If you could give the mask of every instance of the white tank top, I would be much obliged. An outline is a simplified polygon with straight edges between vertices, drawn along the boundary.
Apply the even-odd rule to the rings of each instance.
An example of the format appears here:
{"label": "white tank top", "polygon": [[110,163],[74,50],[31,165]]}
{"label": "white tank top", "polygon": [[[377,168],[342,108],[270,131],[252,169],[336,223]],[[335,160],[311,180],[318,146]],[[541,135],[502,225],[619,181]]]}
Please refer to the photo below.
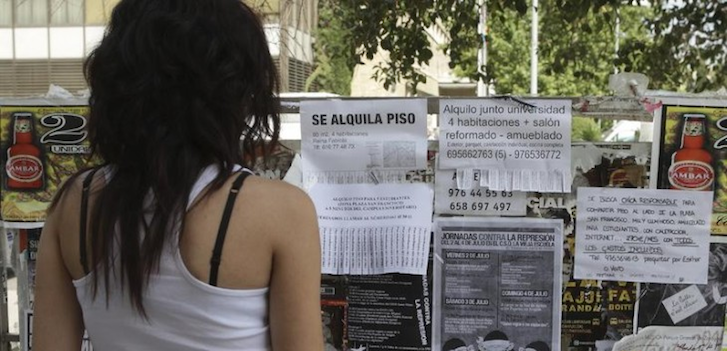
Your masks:
{"label": "white tank top", "polygon": [[[148,320],[141,317],[131,303],[127,293],[121,291],[118,279],[110,279],[110,294],[107,307],[105,285],[100,281],[97,298],[92,297],[92,273],[73,282],[78,300],[82,309],[85,325],[94,348],[103,351],[183,351],[270,350],[268,319],[268,288],[240,290],[215,287],[199,280],[190,273],[184,264],[177,244],[178,232],[166,243],[160,259],[159,272],[151,276],[143,300]],[[218,172],[215,167],[208,167],[201,174],[192,190],[187,207],[214,178]]]}

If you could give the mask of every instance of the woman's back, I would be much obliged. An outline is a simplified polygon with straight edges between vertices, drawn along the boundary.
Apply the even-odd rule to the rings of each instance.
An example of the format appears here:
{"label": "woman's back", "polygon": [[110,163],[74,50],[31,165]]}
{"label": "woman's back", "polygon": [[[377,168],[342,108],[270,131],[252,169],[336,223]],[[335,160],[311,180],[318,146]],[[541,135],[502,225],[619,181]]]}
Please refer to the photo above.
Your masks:
{"label": "woman's back", "polygon": [[174,350],[193,349],[226,350],[230,349],[321,350],[322,344],[319,297],[320,279],[320,248],[315,211],[309,198],[300,190],[281,182],[249,177],[238,192],[233,187],[239,166],[277,142],[280,126],[276,67],[270,54],[262,23],[253,10],[239,0],[121,0],[113,11],[105,36],[84,65],[91,92],[88,131],[92,153],[106,164],[85,188],[86,174],[77,174],[62,187],[50,208],[41,239],[37,268],[33,350],[78,351],[83,330],[88,328],[92,343],[111,350]]}
{"label": "woman's back", "polygon": [[[293,292],[312,287],[311,280],[318,281],[319,271],[310,272],[305,266],[318,266],[317,258],[316,223],[310,220],[313,208],[306,195],[289,185],[252,176],[246,179],[235,202],[223,246],[217,286],[209,285],[210,261],[223,212],[235,174],[222,188],[208,193],[202,188],[198,196],[193,192],[189,209],[184,220],[184,228],[177,242],[167,241],[159,263],[159,271],[152,275],[144,295],[147,319],[138,314],[116,280],[111,280],[108,304],[105,297],[106,289],[102,284],[95,299],[91,290],[92,276],[85,274],[81,262],[78,210],[81,206],[81,176],[64,197],[44,230],[44,235],[57,236],[63,265],[68,271],[92,341],[99,350],[265,350],[271,348],[269,323],[278,324],[313,323],[310,337],[290,341],[291,345],[317,344],[316,330],[320,329],[320,320],[298,320],[305,312],[299,315],[295,311],[317,305],[317,290],[299,296],[309,300],[295,301]],[[103,189],[106,179],[98,173],[91,186],[89,208],[95,203],[94,189]],[[198,185],[203,186],[211,180],[210,173],[216,171],[211,167],[201,175]],[[43,278],[39,276],[38,289],[41,295],[45,287]],[[274,261],[279,272],[273,272]]]}
{"label": "woman's back", "polygon": [[[91,273],[74,279],[78,301],[83,311],[85,325],[97,349],[104,350],[214,350],[269,349],[268,318],[268,281],[271,269],[269,257],[273,254],[268,250],[257,250],[263,261],[259,264],[243,266],[235,258],[253,256],[253,251],[238,244],[243,225],[234,223],[228,243],[234,250],[226,250],[230,257],[225,259],[226,265],[249,268],[226,268],[221,271],[226,287],[213,286],[192,274],[181,255],[178,232],[165,245],[160,259],[158,272],[151,276],[145,295],[147,319],[141,317],[122,293],[118,281],[112,280],[108,291],[117,292],[110,295],[108,300],[93,298]],[[210,256],[211,250],[203,250],[205,241],[216,242],[216,237],[203,233],[218,234],[213,223],[201,223],[195,218],[186,222],[197,227],[198,235],[187,230],[186,238],[192,238],[199,244],[189,244],[190,240],[186,240],[186,251],[189,262],[204,262],[204,256]],[[208,167],[199,177],[190,196],[190,206],[217,174],[215,167]],[[64,263],[69,267],[81,264],[81,254],[70,245],[63,256],[71,260]],[[271,247],[270,243],[261,244],[261,233],[254,233],[245,237],[257,247]],[[78,235],[60,235],[61,242],[79,242]],[[207,212],[210,206],[198,205],[195,212]],[[79,233],[78,228],[69,228],[65,233]],[[209,266],[209,258],[205,267],[193,267],[198,271]],[[201,201],[214,204],[214,200],[205,199]],[[245,277],[231,277],[233,272]],[[246,288],[250,285],[262,285],[262,287]],[[108,174],[108,167],[99,173]],[[100,293],[105,294],[107,290],[104,286]],[[234,216],[234,222],[243,215]],[[265,284],[253,284],[263,280]],[[253,208],[244,212],[258,211]],[[179,329],[186,324],[189,328]]]}

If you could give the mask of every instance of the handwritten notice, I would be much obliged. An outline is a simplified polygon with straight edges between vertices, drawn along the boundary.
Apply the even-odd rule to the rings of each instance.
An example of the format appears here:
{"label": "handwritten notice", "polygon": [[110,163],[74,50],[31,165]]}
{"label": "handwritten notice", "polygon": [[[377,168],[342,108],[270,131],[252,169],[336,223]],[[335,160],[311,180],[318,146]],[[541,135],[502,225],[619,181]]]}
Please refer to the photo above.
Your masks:
{"label": "handwritten notice", "polygon": [[392,99],[372,101],[359,100],[353,101],[301,101],[301,151],[303,162],[304,184],[324,183],[340,184],[390,182],[398,182],[404,178],[406,171],[427,168],[427,118],[426,99],[396,100]]}
{"label": "handwritten notice", "polygon": [[723,328],[719,327],[676,327],[650,326],[641,330],[638,334],[628,336],[619,341],[613,346],[612,351],[720,351],[722,344]]}
{"label": "handwritten notice", "polygon": [[481,187],[479,183],[480,174],[479,170],[472,172],[470,179],[475,184],[469,189],[458,188],[455,170],[447,170],[437,169],[435,180],[435,213],[442,214],[492,216],[526,216],[526,193],[515,191],[496,191]]}
{"label": "handwritten notice", "polygon": [[439,126],[440,126],[439,152],[440,169],[479,169],[482,173],[480,185],[491,190],[508,191],[570,192],[572,179],[570,150],[571,132],[571,102],[567,100],[526,100],[530,106],[513,101],[495,100],[440,100]]}
{"label": "handwritten notice", "polygon": [[662,283],[697,284],[706,284],[709,252],[709,230],[712,196],[712,192],[605,188],[579,188],[577,201],[578,213],[574,278],[585,279]]}
{"label": "handwritten notice", "polygon": [[669,314],[674,324],[676,324],[697,312],[707,306],[707,303],[702,294],[699,290],[696,285],[692,285],[687,288],[665,299],[662,303]]}

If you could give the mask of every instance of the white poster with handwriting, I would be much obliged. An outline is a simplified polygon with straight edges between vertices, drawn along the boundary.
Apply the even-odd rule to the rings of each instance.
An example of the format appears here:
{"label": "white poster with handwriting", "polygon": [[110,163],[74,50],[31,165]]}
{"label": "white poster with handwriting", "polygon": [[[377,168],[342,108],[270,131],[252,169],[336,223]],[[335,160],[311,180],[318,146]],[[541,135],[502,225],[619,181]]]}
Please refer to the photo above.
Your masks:
{"label": "white poster with handwriting", "polygon": [[718,327],[678,327],[650,326],[641,330],[638,334],[628,336],[619,341],[613,346],[612,351],[719,351],[722,347],[722,340],[724,328]]}
{"label": "white poster with handwriting", "polygon": [[668,313],[674,324],[676,324],[693,315],[702,309],[708,306],[707,302],[701,292],[696,285],[690,285],[690,286],[675,294],[663,300],[662,303]]}
{"label": "white poster with handwriting", "polygon": [[412,184],[349,184],[339,185],[318,183],[311,188],[310,195],[315,205],[320,229],[322,254],[322,274],[376,274],[391,273],[426,274],[429,254],[432,213],[433,193],[430,186],[422,183]]}
{"label": "white poster with handwriting", "polygon": [[439,147],[439,160],[441,169],[479,169],[483,174],[479,184],[492,190],[507,191],[570,192],[572,179],[570,150],[571,140],[571,102],[567,100],[525,100],[526,105],[515,101],[489,99],[471,100],[440,100],[439,124],[440,128]]}
{"label": "white poster with handwriting", "polygon": [[690,191],[602,188],[579,188],[577,203],[578,213],[574,278],[579,279],[607,280],[657,283],[706,284],[708,267],[711,204],[712,206],[712,192]]}
{"label": "white poster with handwriting", "polygon": [[425,99],[389,100],[339,100],[303,101],[300,108],[301,122],[301,152],[303,161],[304,183],[308,185],[315,183],[349,184],[356,183],[396,182],[401,180],[406,171],[427,168],[427,108]]}

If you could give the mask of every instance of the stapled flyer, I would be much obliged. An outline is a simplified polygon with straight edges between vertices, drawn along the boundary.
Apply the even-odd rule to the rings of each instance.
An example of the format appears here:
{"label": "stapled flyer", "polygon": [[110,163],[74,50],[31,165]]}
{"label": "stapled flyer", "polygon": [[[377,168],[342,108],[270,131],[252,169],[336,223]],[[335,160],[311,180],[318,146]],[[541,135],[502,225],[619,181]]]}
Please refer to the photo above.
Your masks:
{"label": "stapled flyer", "polygon": [[443,350],[454,344],[469,346],[473,349],[521,350],[544,344],[551,350],[560,350],[560,341],[563,222],[559,220],[523,218],[465,218],[438,218],[435,223],[433,350]]}
{"label": "stapled flyer", "polygon": [[390,182],[397,182],[403,179],[406,171],[427,168],[427,120],[426,99],[393,99],[372,101],[361,100],[355,101],[328,100],[324,101],[305,101],[301,103],[301,151],[303,162],[303,179],[306,186],[318,183],[340,184]]}

